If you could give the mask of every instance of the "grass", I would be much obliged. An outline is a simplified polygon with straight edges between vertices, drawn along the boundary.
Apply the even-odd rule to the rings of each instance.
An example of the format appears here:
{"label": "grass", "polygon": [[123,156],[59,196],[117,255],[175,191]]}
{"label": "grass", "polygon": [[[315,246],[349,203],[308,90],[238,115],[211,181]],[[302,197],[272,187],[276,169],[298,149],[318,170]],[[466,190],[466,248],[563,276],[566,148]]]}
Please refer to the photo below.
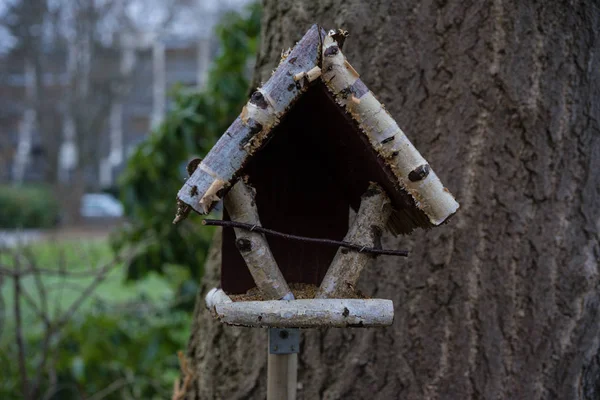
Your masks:
{"label": "grass", "polygon": [[[82,301],[76,313],[85,313],[97,308],[120,308],[142,304],[167,304],[173,297],[173,290],[165,278],[154,274],[135,282],[124,282],[125,270],[123,264],[115,264],[106,277],[96,288],[91,296]],[[25,248],[40,268],[57,270],[62,267],[67,271],[92,271],[109,263],[114,256],[106,239],[95,239],[84,241],[69,241],[37,243]],[[47,293],[48,312],[52,320],[60,316],[78,299],[82,292],[93,280],[94,276],[80,277],[65,277],[52,274],[43,274],[40,280]],[[5,276],[0,283],[1,306],[0,311],[0,346],[14,340],[15,305],[14,300],[14,279]],[[28,331],[42,329],[42,322],[35,310],[28,302],[21,301],[23,325]],[[38,309],[41,304],[39,285],[33,275],[21,279],[22,291],[29,295]],[[11,268],[15,267],[14,257],[0,251],[0,265]]]}
{"label": "grass", "polygon": [[[78,400],[102,393],[116,384],[121,385],[106,398],[169,398],[175,380],[179,375],[177,351],[184,349],[190,332],[189,312],[171,308],[176,296],[173,283],[188,277],[183,268],[171,267],[166,269],[166,277],[153,274],[134,282],[125,282],[126,268],[117,262],[90,296],[86,297],[65,325],[51,336],[48,349],[43,343],[46,336],[43,321],[35,311],[41,306],[40,283],[45,289],[50,319],[55,323],[79,298],[93,280],[95,274],[86,274],[111,262],[114,256],[106,238],[38,243],[26,247],[25,251],[40,269],[56,271],[60,268],[85,277],[67,277],[49,273],[42,274],[39,283],[32,275],[21,279],[21,305],[23,346],[18,346],[15,319],[14,278],[8,275],[0,276],[0,363],[3,367],[0,383],[0,398],[9,400],[21,398],[22,375],[19,360],[20,355],[24,355],[28,380],[41,382],[40,390],[44,398],[53,399]],[[15,257],[8,252],[0,250],[0,267],[15,268]],[[24,300],[24,293],[28,293],[34,306]],[[51,381],[53,375],[59,381]],[[48,354],[47,359],[40,354]]]}

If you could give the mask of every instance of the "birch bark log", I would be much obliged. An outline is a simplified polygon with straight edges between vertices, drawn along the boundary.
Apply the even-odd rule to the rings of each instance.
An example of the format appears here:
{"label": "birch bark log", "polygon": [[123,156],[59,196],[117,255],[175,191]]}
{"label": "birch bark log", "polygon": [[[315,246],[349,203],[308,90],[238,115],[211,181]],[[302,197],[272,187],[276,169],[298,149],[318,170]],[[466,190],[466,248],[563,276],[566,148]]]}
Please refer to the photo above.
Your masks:
{"label": "birch bark log", "polygon": [[[238,228],[235,228],[236,240],[236,245],[246,264],[258,288],[266,299],[283,300],[292,300],[294,297],[275,260],[266,239],[262,234]],[[225,197],[224,202],[226,208],[232,221],[240,222],[253,225],[260,226],[260,220],[255,202],[255,194],[253,188],[240,179]]]}
{"label": "birch bark log", "polygon": [[[362,196],[360,207],[354,222],[343,241],[364,245],[366,247],[381,247],[381,238],[391,211],[391,205],[388,197],[379,185],[372,183],[366,193]],[[372,265],[375,257],[370,254],[354,251],[344,248],[339,248],[316,294],[315,298],[352,298],[356,290],[357,283],[363,269],[369,265]]]}

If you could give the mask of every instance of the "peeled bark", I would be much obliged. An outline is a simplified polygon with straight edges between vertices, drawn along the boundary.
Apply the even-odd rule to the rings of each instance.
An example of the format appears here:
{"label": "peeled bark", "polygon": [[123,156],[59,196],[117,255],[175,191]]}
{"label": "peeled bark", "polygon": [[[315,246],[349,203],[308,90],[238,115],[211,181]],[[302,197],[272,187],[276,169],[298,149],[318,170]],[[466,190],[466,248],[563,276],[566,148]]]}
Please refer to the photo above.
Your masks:
{"label": "peeled bark", "polygon": [[[444,226],[397,239],[384,234],[382,247],[411,249],[408,260],[381,256],[373,268],[364,271],[358,286],[367,295],[394,300],[396,316],[392,327],[363,330],[337,329],[304,331],[299,358],[299,399],[600,399],[600,280],[598,275],[600,207],[600,9],[590,2],[523,2],[511,1],[461,2],[382,1],[375,3],[355,0],[312,2],[266,0],[264,10],[262,46],[257,65],[256,82],[266,81],[279,60],[281,49],[291,47],[315,21],[327,28],[342,27],[350,32],[343,51],[355,69],[461,204],[461,211]],[[188,353],[199,373],[191,398],[262,399],[266,390],[266,331],[259,329],[227,327],[213,320],[200,299]],[[214,258],[207,265],[202,287],[214,288],[218,264]]]}

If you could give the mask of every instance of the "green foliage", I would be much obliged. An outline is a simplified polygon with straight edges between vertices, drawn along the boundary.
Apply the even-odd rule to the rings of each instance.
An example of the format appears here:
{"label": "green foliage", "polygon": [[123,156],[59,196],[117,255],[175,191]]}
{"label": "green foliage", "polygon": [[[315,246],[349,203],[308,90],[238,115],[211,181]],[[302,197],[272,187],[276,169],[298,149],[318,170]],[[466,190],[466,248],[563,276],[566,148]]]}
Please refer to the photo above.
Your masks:
{"label": "green foliage", "polygon": [[[172,266],[166,267],[166,278],[151,273],[142,280],[131,283],[124,282],[125,266],[119,262],[107,273],[102,282],[82,304],[79,311],[86,312],[95,305],[113,302],[120,303],[129,303],[137,301],[142,298],[150,302],[164,303],[166,300],[177,296],[172,287],[190,277],[188,271],[180,267]],[[33,244],[23,249],[23,263],[30,263],[47,270],[88,271],[111,261],[114,257],[108,242],[102,238],[94,240],[80,241],[42,242]],[[80,295],[83,288],[94,280],[94,274],[76,278],[70,278],[57,274],[46,274],[43,281],[49,288],[47,301],[54,305],[49,311],[51,318],[59,317],[57,310],[66,310]],[[0,288],[0,295],[6,300],[6,309],[0,316],[4,321],[7,331],[11,332],[14,319],[13,311],[14,293],[9,278],[4,278],[3,284]],[[40,302],[38,285],[34,277],[30,275],[19,280],[24,291],[30,294],[36,302]],[[27,326],[34,327],[39,321],[38,317],[30,307],[24,309],[23,320]],[[15,260],[14,255],[0,249],[0,266],[13,268]],[[6,344],[5,338],[0,331],[0,347]],[[26,269],[25,264],[21,268]]]}
{"label": "green foliage", "polygon": [[[165,120],[133,154],[120,180],[120,191],[131,224],[110,238],[112,250],[123,251],[130,247],[143,244],[143,251],[128,265],[116,265],[50,342],[49,361],[43,369],[39,368],[46,331],[37,311],[43,299],[37,292],[39,282],[32,276],[21,278],[23,293],[30,293],[33,305],[21,298],[27,368],[30,379],[42,372],[43,382],[40,395],[45,399],[124,398],[170,399],[174,380],[179,374],[177,351],[184,349],[189,335],[189,308],[194,298],[203,263],[213,232],[200,224],[201,218],[190,218],[177,226],[171,224],[176,211],[175,196],[185,177],[185,163],[194,156],[204,156],[239,113],[247,98],[250,63],[256,51],[259,32],[260,8],[254,4],[241,14],[231,13],[225,15],[217,29],[221,50],[210,71],[206,88],[200,93],[184,88],[173,89],[173,104]],[[4,367],[0,381],[0,399],[20,399],[20,382],[15,330],[14,293],[12,277],[0,277],[0,364]],[[37,265],[48,270],[61,264],[66,271],[94,267],[113,256],[106,241],[89,246],[76,243],[37,245],[31,250]],[[60,318],[79,297],[94,277],[70,278],[54,273],[40,276],[46,291],[50,319]],[[47,193],[20,200],[21,204],[52,198]],[[10,256],[0,253],[0,264],[12,269]],[[0,202],[0,222],[5,207]],[[0,199],[5,194],[0,187]]]}
{"label": "green foliage", "polygon": [[[57,367],[61,374],[61,380],[75,385],[88,395],[99,392],[115,382],[121,381],[124,387],[116,392],[129,392],[136,398],[168,398],[174,382],[179,375],[177,352],[184,347],[189,334],[189,318],[185,312],[162,312],[150,313],[138,311],[112,312],[98,311],[74,320],[65,331]],[[69,397],[61,395],[54,398],[65,399]]]}
{"label": "green foliage", "polygon": [[59,206],[50,189],[44,186],[12,186],[4,185],[0,187],[0,229],[35,228],[48,228],[53,226],[58,222],[59,216]]}
{"label": "green foliage", "polygon": [[[134,283],[124,283],[124,266],[117,263],[99,286],[81,305],[69,321],[50,341],[49,361],[46,366],[54,373],[42,372],[41,398],[66,400],[88,398],[94,394],[105,393],[108,399],[132,398],[157,399],[170,398],[174,380],[179,376],[178,351],[184,349],[190,332],[189,315],[186,311],[177,311],[175,305],[190,298],[180,298],[170,285],[190,278],[185,269],[172,266],[165,269],[166,278],[152,274]],[[112,255],[107,242],[97,240],[86,242],[37,243],[26,250],[25,260],[31,260],[45,270],[61,268],[69,272],[93,272],[96,266],[111,261]],[[21,399],[15,327],[13,280],[5,276],[0,286],[0,363],[3,367],[0,383],[0,399]],[[38,376],[46,331],[36,311],[42,303],[38,283],[33,276],[21,278],[22,290],[30,295],[37,308],[21,297],[21,311],[28,376],[34,381]],[[93,273],[88,277],[61,276],[54,274],[41,274],[41,283],[47,296],[46,301],[50,307],[48,317],[51,321],[57,321],[81,295],[83,289],[93,281]],[[7,253],[0,253],[0,264],[7,268],[15,268],[15,259]],[[52,385],[51,375],[58,381]]]}
{"label": "green foliage", "polygon": [[[47,378],[42,381],[41,392],[47,394],[46,399],[81,399],[102,391],[117,383],[115,391],[108,399],[125,397],[151,399],[169,398],[175,380],[179,375],[177,352],[184,348],[189,335],[189,316],[184,311],[174,312],[165,310],[153,312],[128,309],[126,305],[111,304],[118,310],[110,310],[105,306],[96,306],[90,313],[76,315],[61,333],[60,341],[54,351],[53,366],[58,382],[53,388]],[[0,362],[4,365],[3,378],[0,384],[0,399],[20,399],[20,388],[16,346],[12,344],[0,352]],[[33,331],[25,334],[25,345],[32,353],[42,348],[43,337],[41,333]],[[36,367],[40,357],[31,353],[26,360],[30,376],[36,376]],[[126,311],[120,311],[117,307],[123,307]]]}
{"label": "green foliage", "polygon": [[128,244],[150,240],[144,252],[130,263],[127,274],[130,279],[138,279],[150,271],[162,272],[167,264],[186,265],[197,282],[201,275],[201,268],[212,234],[211,229],[200,225],[200,218],[191,218],[177,226],[171,225],[176,209],[175,197],[185,178],[185,163],[195,156],[204,156],[218,138],[236,118],[247,99],[249,62],[256,52],[259,32],[260,7],[254,3],[242,14],[232,12],[225,15],[216,30],[220,45],[220,52],[210,71],[206,88],[200,92],[178,87],[173,92],[173,105],[162,124],[136,149],[120,179],[120,187],[127,214],[133,223],[112,238],[115,249]]}

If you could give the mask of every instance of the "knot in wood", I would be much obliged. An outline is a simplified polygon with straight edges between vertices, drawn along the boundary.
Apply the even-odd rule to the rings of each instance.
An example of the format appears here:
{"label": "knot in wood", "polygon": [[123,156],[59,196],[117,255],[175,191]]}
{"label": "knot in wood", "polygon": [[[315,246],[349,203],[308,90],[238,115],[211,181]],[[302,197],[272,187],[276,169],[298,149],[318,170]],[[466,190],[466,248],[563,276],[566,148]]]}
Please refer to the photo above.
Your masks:
{"label": "knot in wood", "polygon": [[250,132],[248,132],[252,135],[255,135],[261,131],[262,131],[263,127],[259,122],[252,118],[248,118],[247,123],[248,128],[249,126]]}
{"label": "knot in wood", "polygon": [[410,181],[415,182],[419,181],[427,177],[430,171],[430,168],[428,164],[424,164],[420,166],[419,166],[409,173],[408,177]]}
{"label": "knot in wood", "polygon": [[201,158],[194,158],[188,163],[186,169],[189,176],[190,176],[193,174],[200,164],[202,160]]}
{"label": "knot in wood", "polygon": [[383,231],[381,227],[375,225],[371,225],[370,227],[371,233],[371,238],[373,243],[373,247],[377,249],[382,249],[381,236],[382,238]]}
{"label": "knot in wood", "polygon": [[255,91],[252,95],[250,99],[250,103],[251,103],[262,109],[266,109],[268,106],[268,104],[263,94],[259,91]]}
{"label": "knot in wood", "polygon": [[349,32],[345,30],[341,29],[336,29],[338,30],[329,30],[328,35],[334,39],[338,44],[342,48],[346,39],[349,35]]}
{"label": "knot in wood", "polygon": [[328,57],[337,55],[339,52],[339,48],[336,46],[332,46],[328,48],[327,48],[324,53],[324,56]]}
{"label": "knot in wood", "polygon": [[382,191],[379,185],[375,185],[371,184],[365,192],[363,193],[362,198],[365,199],[374,196],[379,195]]}
{"label": "knot in wood", "polygon": [[243,238],[238,238],[236,241],[236,246],[240,252],[246,253],[251,251],[253,246],[252,247],[252,243],[249,239]]}
{"label": "knot in wood", "polygon": [[239,146],[242,151],[248,143],[252,140],[252,138],[262,131],[263,127],[260,123],[252,118],[248,118],[246,124],[249,129],[248,133],[239,141]]}

